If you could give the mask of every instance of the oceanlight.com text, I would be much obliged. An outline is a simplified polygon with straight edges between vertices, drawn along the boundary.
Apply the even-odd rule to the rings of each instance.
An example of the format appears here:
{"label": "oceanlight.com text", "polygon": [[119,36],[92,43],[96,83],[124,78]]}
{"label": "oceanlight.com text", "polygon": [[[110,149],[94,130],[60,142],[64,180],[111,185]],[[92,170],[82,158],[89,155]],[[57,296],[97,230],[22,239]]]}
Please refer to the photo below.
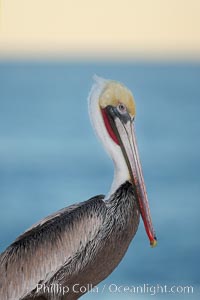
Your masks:
{"label": "oceanlight.com text", "polygon": [[[107,286],[108,291],[111,293],[123,293],[142,294],[148,294],[152,296],[156,295],[157,294],[193,294],[194,292],[194,287],[189,285],[188,286],[174,285],[162,285],[158,284],[154,285],[148,284],[144,284],[136,286],[137,285],[119,285],[112,283]],[[105,290],[106,288],[106,284],[103,288]]]}

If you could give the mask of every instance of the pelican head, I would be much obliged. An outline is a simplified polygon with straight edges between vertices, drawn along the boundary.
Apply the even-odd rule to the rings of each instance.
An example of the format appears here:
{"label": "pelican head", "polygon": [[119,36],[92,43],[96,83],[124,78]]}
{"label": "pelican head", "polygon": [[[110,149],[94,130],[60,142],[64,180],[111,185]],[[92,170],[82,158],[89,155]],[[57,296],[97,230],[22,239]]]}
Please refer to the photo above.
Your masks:
{"label": "pelican head", "polygon": [[102,141],[107,151],[113,160],[114,162],[115,170],[113,183],[109,195],[114,193],[117,188],[127,180],[133,184],[136,192],[136,196],[146,232],[150,241],[151,246],[156,246],[156,239],[152,223],[146,190],[138,153],[134,127],[134,121],[136,112],[134,99],[130,90],[119,82],[108,80],[95,76],[95,83],[93,86],[89,96],[89,107],[90,117],[97,134]]}

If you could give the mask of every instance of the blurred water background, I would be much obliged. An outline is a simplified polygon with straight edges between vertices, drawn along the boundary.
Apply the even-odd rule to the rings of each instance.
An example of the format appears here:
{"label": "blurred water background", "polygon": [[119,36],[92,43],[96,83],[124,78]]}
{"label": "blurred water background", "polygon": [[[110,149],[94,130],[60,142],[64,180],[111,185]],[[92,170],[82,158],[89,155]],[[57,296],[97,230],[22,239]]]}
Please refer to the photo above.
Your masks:
{"label": "blurred water background", "polygon": [[[147,62],[113,63],[103,62],[99,63],[48,62],[25,61],[11,62],[1,61],[0,66],[0,199],[1,203],[0,218],[0,250],[2,251],[21,233],[38,220],[57,210],[73,203],[85,200],[94,195],[108,192],[113,177],[113,168],[112,163],[97,139],[90,124],[87,109],[87,98],[92,82],[92,75],[95,73],[103,77],[121,81],[133,91],[137,104],[136,126],[138,145],[148,192],[154,226],[158,237],[158,248],[151,249],[142,223],[123,260],[114,272],[100,286],[101,290],[106,283],[106,291],[87,294],[82,299],[101,299],[105,300],[120,299],[149,299],[153,297],[167,299],[200,299],[200,275],[199,268],[200,258],[199,219],[200,201],[200,68],[200,63]],[[108,288],[110,284],[129,286],[144,285],[161,285],[194,286],[194,293],[159,293],[153,296],[151,293],[109,292]]]}

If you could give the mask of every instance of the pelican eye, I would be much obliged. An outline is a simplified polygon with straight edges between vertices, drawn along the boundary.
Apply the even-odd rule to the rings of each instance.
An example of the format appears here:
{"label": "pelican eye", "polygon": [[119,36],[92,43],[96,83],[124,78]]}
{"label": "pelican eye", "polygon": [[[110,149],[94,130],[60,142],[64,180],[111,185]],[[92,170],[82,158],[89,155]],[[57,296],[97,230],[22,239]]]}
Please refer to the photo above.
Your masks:
{"label": "pelican eye", "polygon": [[118,104],[117,108],[119,112],[119,113],[123,114],[127,113],[127,109],[125,105],[123,103],[119,103],[121,104]]}

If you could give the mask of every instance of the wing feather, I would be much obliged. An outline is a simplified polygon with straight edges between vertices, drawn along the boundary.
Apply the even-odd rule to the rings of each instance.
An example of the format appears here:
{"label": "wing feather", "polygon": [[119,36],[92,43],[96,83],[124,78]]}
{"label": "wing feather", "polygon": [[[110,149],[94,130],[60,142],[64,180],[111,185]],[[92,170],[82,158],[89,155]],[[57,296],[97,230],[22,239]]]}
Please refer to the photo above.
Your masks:
{"label": "wing feather", "polygon": [[35,288],[38,282],[44,281],[62,267],[66,261],[70,260],[81,248],[84,249],[89,242],[93,240],[99,231],[104,221],[106,207],[103,200],[104,196],[99,195],[84,202],[67,207],[53,214],[34,225],[15,240],[0,256],[0,299],[11,300],[18,299]]}

